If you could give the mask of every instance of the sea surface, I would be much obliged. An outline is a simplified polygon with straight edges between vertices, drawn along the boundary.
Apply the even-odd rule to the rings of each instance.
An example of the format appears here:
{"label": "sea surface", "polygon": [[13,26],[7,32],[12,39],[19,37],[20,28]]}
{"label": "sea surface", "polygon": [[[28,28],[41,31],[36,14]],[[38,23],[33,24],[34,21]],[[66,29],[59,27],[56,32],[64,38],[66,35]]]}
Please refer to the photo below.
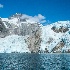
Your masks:
{"label": "sea surface", "polygon": [[46,54],[36,54],[32,53],[34,54],[24,53],[0,53],[0,70],[70,70],[70,54],[69,53],[65,53],[61,54],[55,53],[51,54],[53,53],[48,54],[44,53]]}

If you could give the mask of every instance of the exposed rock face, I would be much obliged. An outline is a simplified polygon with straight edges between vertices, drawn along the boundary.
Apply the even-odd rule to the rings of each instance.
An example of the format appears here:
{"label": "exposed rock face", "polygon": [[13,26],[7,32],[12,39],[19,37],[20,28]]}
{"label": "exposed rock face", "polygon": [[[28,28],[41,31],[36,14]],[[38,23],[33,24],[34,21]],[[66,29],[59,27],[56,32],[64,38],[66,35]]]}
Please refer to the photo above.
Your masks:
{"label": "exposed rock face", "polygon": [[8,31],[2,21],[0,19],[0,38],[2,38],[6,36],[7,36]]}
{"label": "exposed rock face", "polygon": [[28,27],[28,31],[27,29],[25,30],[26,32],[25,31],[26,35],[30,35],[29,36],[26,40],[27,45],[28,43],[28,48],[29,48],[31,52],[38,52],[38,51],[40,48],[41,40],[40,35],[41,37],[41,29],[39,25],[37,24],[32,24],[26,27]]}
{"label": "exposed rock face", "polygon": [[59,52],[63,52],[60,50],[58,50],[63,48],[65,44],[64,41],[60,41],[52,50],[52,52],[57,52],[55,53]]}
{"label": "exposed rock face", "polygon": [[67,32],[69,29],[66,27],[61,26],[60,28],[57,28],[54,26],[51,28],[54,32],[59,33],[59,32],[63,33]]}

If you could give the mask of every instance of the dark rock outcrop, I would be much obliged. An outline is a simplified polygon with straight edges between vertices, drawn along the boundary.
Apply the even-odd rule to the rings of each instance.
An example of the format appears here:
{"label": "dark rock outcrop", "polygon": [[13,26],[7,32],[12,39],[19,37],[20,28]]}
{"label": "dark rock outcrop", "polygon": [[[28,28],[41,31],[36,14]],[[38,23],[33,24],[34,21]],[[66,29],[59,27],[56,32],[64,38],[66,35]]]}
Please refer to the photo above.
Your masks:
{"label": "dark rock outcrop", "polygon": [[67,32],[69,30],[68,27],[64,27],[62,26],[59,28],[58,28],[54,26],[51,28],[54,32],[59,33],[59,32],[63,33]]}

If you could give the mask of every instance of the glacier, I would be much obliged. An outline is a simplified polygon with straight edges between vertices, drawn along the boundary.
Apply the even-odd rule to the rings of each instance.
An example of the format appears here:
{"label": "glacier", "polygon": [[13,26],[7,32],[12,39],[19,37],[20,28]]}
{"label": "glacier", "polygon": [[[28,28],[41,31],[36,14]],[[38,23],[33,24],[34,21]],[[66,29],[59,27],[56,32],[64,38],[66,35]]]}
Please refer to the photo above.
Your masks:
{"label": "glacier", "polygon": [[33,20],[33,21],[28,18],[22,18],[22,19],[20,18],[24,15],[19,14],[15,14],[15,15],[9,18],[0,18],[0,53],[9,53],[16,52],[23,53],[25,52],[30,53],[34,52],[35,53],[57,53],[70,52],[70,21],[59,21],[54,23],[48,24],[44,26],[40,23],[37,22]]}

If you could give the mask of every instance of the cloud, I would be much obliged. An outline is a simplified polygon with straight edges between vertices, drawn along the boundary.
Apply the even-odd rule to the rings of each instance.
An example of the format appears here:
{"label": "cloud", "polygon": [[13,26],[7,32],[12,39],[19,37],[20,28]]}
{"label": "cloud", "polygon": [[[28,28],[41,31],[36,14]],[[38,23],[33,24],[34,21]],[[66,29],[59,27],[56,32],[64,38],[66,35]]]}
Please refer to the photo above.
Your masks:
{"label": "cloud", "polygon": [[0,4],[0,8],[3,8],[3,6],[4,5]]}
{"label": "cloud", "polygon": [[24,14],[23,15],[21,18],[21,19],[25,19],[26,18],[30,20],[31,21],[33,21],[41,23],[45,23],[46,21],[44,16],[40,14],[33,16],[31,16]]}

